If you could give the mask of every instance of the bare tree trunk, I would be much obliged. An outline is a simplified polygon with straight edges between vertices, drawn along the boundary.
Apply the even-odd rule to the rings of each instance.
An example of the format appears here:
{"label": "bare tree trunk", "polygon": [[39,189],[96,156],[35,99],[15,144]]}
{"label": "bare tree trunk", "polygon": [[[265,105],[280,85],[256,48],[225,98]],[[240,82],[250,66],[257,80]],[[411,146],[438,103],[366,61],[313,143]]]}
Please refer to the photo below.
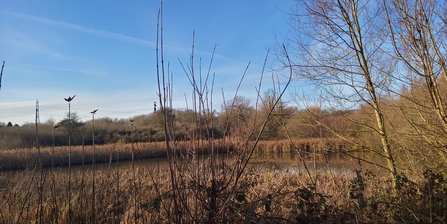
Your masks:
{"label": "bare tree trunk", "polygon": [[348,0],[319,0],[313,1],[301,0],[297,11],[291,15],[296,17],[297,25],[294,36],[290,39],[296,47],[297,60],[294,66],[296,74],[300,77],[317,83],[332,98],[332,102],[339,102],[336,107],[370,106],[374,112],[374,125],[363,124],[370,130],[377,134],[380,139],[382,154],[387,163],[387,168],[392,179],[396,180],[397,173],[394,158],[390,144],[383,110],[380,101],[389,77],[391,66],[381,52],[381,46],[384,42],[377,36],[384,30],[375,24],[381,12],[380,2],[370,1]]}

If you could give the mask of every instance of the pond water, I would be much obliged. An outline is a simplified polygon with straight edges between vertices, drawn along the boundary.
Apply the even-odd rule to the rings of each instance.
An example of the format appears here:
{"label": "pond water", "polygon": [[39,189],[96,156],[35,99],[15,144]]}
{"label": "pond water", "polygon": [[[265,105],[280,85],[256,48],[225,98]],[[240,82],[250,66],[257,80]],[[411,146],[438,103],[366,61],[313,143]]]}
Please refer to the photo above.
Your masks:
{"label": "pond water", "polygon": [[[294,174],[300,174],[307,175],[308,171],[312,173],[327,173],[336,176],[352,176],[354,170],[362,168],[374,172],[380,171],[379,168],[363,162],[359,164],[359,160],[353,158],[354,156],[366,160],[382,163],[379,158],[375,158],[370,155],[359,153],[351,153],[350,156],[338,153],[328,154],[311,154],[305,157],[301,157],[296,153],[255,153],[246,167],[261,172],[278,172]],[[79,165],[71,165],[72,172],[78,172],[82,170],[101,170],[105,171],[110,170],[131,168],[132,161],[114,161],[107,163],[96,163],[93,168],[91,164]],[[161,158],[137,159],[134,162],[135,167],[143,167],[147,169],[169,169],[169,163],[166,157]],[[222,154],[217,157],[228,165],[234,164],[236,156],[228,154]],[[68,166],[55,168],[59,172],[68,172]],[[204,160],[208,159],[209,155],[198,155],[197,158]],[[22,172],[17,170],[15,171],[2,171],[8,173]],[[46,171],[52,168],[47,166]]]}
{"label": "pond water", "polygon": [[360,160],[353,158],[356,157],[362,159],[367,159],[376,162],[381,162],[379,158],[360,153],[352,153],[349,155],[339,153],[310,155],[304,158],[302,158],[295,153],[268,153],[264,154],[258,154],[254,156],[249,165],[259,170],[282,172],[294,174],[303,174],[307,173],[307,170],[313,173],[330,173],[333,175],[352,175],[355,169],[367,169],[371,171],[380,171],[379,167],[359,161]]}
{"label": "pond water", "polygon": [[[257,154],[254,154],[246,168],[254,169],[260,172],[269,172],[273,171],[294,174],[306,174],[308,169],[309,172],[330,173],[333,175],[351,175],[354,169],[365,168],[371,171],[379,171],[379,168],[363,162],[359,164],[359,160],[353,158],[353,156],[378,162],[379,158],[373,158],[368,155],[360,153],[355,153],[350,156],[337,153],[321,155],[322,154],[310,155],[303,158],[295,153],[261,153]],[[153,168],[169,169],[168,167],[169,163],[166,157],[161,158],[137,159],[133,162],[136,167],[141,166],[152,169]],[[95,170],[104,170],[117,169],[119,166],[121,170],[132,167],[132,161],[113,161],[109,163],[96,163],[94,167]],[[235,159],[234,155],[223,154],[219,156],[219,160],[224,160],[229,166]],[[93,166],[90,164],[86,164],[82,167],[81,165],[72,165],[72,171],[78,171],[82,169],[91,170]],[[209,155],[199,155],[197,158],[206,160]],[[68,167],[58,167],[57,169],[61,171],[68,170]]]}

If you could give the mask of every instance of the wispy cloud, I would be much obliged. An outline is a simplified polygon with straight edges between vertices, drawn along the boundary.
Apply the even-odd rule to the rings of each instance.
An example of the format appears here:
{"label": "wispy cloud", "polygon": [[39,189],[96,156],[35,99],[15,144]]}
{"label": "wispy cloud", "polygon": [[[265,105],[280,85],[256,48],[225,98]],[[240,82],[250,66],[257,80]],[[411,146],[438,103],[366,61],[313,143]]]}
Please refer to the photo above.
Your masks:
{"label": "wispy cloud", "polygon": [[80,74],[84,74],[91,75],[99,77],[104,77],[108,74],[106,72],[98,70],[94,70],[78,69],[69,68],[52,66],[42,66],[42,67],[54,70],[61,71],[74,72]]}
{"label": "wispy cloud", "polygon": [[57,21],[40,17],[28,15],[20,13],[6,11],[0,10],[0,13],[10,16],[35,22],[63,28],[82,32],[94,35],[118,40],[120,41],[132,43],[140,45],[152,47],[155,46],[155,43],[147,40],[136,38],[124,35],[106,31],[89,28],[69,23]]}
{"label": "wispy cloud", "polygon": [[[53,58],[62,59],[67,59],[68,57],[51,48],[47,43],[51,41],[49,40],[42,41],[35,37],[32,37],[28,34],[13,29],[3,28],[0,37],[5,44],[5,48],[9,48],[14,50],[8,50],[15,54],[23,54],[22,50],[26,50],[32,52],[37,52],[49,56]],[[54,39],[50,40],[54,42]],[[3,49],[6,51],[7,49]]]}
{"label": "wispy cloud", "polygon": [[[105,98],[100,96],[92,97],[85,94],[77,94],[76,99],[72,101],[71,106],[72,111],[77,112],[79,117],[84,121],[91,119],[90,110],[99,109],[98,118],[104,117],[119,118],[129,118],[137,115],[150,113],[153,109],[153,102],[155,98],[147,96],[143,96],[140,92],[129,92],[125,95],[121,94],[113,94]],[[9,122],[16,123],[20,125],[29,122],[34,122],[35,116],[36,101],[24,100],[23,101],[7,102],[0,102],[0,122]],[[52,92],[52,94],[61,96],[57,99],[43,97],[44,99],[39,98],[39,109],[41,122],[45,122],[49,119],[53,119],[56,121],[63,119],[67,112],[68,107],[67,103],[62,98],[69,96],[58,92]]]}
{"label": "wispy cloud", "polygon": [[24,101],[20,102],[8,102],[0,103],[0,107],[2,108],[0,115],[0,121],[6,123],[10,121],[13,123],[21,124],[25,122],[26,121],[32,121],[34,115],[33,111],[35,111],[35,101]]}

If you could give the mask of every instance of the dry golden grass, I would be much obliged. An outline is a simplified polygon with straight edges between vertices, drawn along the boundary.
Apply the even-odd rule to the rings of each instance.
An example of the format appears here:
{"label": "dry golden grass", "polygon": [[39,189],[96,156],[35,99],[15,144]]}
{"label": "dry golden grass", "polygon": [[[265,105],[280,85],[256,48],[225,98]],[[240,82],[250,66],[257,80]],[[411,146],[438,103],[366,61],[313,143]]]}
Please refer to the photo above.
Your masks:
{"label": "dry golden grass", "polygon": [[[18,161],[25,161],[29,164],[25,170],[1,171],[0,176],[0,223],[172,223],[180,220],[185,223],[360,223],[388,223],[447,222],[447,175],[428,171],[419,179],[399,175],[399,190],[387,180],[387,173],[368,172],[365,165],[360,166],[350,163],[351,169],[337,170],[334,161],[323,159],[313,162],[326,163],[327,169],[319,170],[313,169],[310,161],[306,166],[298,153],[293,153],[291,169],[257,169],[249,165],[238,179],[233,171],[238,169],[243,154],[234,149],[240,147],[237,143],[216,142],[200,141],[175,143],[170,146],[177,150],[177,159],[171,162],[146,164],[142,162],[127,164],[111,162],[115,160],[130,160],[134,151],[135,158],[165,157],[165,143],[112,144],[96,146],[96,161],[110,163],[93,167],[89,165],[72,167],[70,178],[65,167],[39,169],[37,150],[9,150],[0,152],[3,167],[23,168]],[[342,142],[318,139],[295,140],[292,147],[289,141],[261,141],[255,151],[262,153],[300,151],[300,147],[314,151],[335,151],[329,148],[343,149]],[[77,146],[72,148],[72,164],[81,164],[83,156],[85,164],[92,159],[92,147],[87,147]],[[55,165],[67,165],[68,147],[56,147],[54,151]],[[42,148],[41,152],[42,164],[51,167],[53,148]],[[234,152],[223,158],[211,159],[207,151],[212,148],[216,152]],[[277,157],[255,157],[255,164],[264,159],[270,162],[282,162]]]}
{"label": "dry golden grass", "polygon": [[[401,191],[394,190],[384,177],[375,176],[364,171],[355,171],[347,173],[310,173],[310,177],[305,171],[293,172],[261,171],[248,169],[237,184],[235,191],[222,194],[216,198],[218,208],[222,210],[222,221],[233,223],[341,223],[399,223],[403,222],[414,223],[428,217],[428,207],[420,206],[428,201],[424,197],[424,183],[403,182]],[[99,169],[94,173],[89,168],[72,170],[70,197],[67,193],[67,170],[62,168],[43,170],[42,188],[40,188],[40,169],[30,169],[23,171],[2,172],[0,176],[0,223],[154,223],[172,223],[174,210],[168,164],[157,166],[142,165],[119,167],[115,163],[108,167]],[[210,178],[200,190],[188,175],[194,172],[185,170],[185,175],[178,179],[181,186],[177,195],[183,198],[185,215],[184,220],[207,220],[208,212],[205,208],[211,199],[209,190],[212,183]],[[215,178],[222,181],[230,175],[226,173],[221,173]],[[71,222],[68,222],[69,212],[68,199],[71,204]],[[92,192],[92,181],[94,177],[96,192]],[[445,217],[438,217],[437,220],[445,220]],[[225,183],[217,181],[217,185]],[[93,209],[92,202],[95,197]]]}

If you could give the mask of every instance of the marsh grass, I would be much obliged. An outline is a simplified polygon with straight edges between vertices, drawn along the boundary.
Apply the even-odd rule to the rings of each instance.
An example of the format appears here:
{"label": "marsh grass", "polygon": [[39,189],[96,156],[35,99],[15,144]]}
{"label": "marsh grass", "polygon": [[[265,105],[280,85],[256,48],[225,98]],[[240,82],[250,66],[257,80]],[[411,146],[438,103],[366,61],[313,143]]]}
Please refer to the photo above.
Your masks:
{"label": "marsh grass", "polygon": [[[284,47],[290,73],[285,85],[280,89],[280,81],[272,77],[274,88],[270,97],[261,97],[262,72],[257,90],[256,109],[256,120],[246,136],[231,140],[226,136],[214,141],[212,96],[214,85],[214,74],[202,71],[201,59],[198,70],[194,65],[194,40],[189,66],[182,66],[191,83],[195,130],[208,130],[204,132],[195,132],[191,141],[178,141],[170,112],[172,106],[173,78],[164,63],[163,48],[162,9],[160,5],[156,44],[158,93],[160,108],[163,115],[165,142],[142,143],[98,145],[85,150],[84,146],[42,148],[40,152],[42,166],[36,168],[36,149],[5,150],[0,152],[0,163],[3,169],[18,169],[14,171],[0,171],[0,223],[176,223],[447,223],[447,175],[426,170],[423,177],[398,175],[396,180],[390,181],[386,172],[372,172],[361,167],[362,161],[349,172],[334,172],[328,162],[326,172],[310,169],[303,157],[325,152],[339,152],[351,147],[335,139],[316,139],[277,141],[261,141],[262,134],[274,111],[291,80],[293,73],[290,60]],[[306,168],[297,172],[286,170],[256,170],[248,166],[255,152],[292,152],[297,154],[296,166]],[[158,163],[154,166],[133,163],[140,158],[158,158],[167,156],[168,162],[164,165]],[[108,162],[108,166],[88,168],[83,161]],[[132,160],[132,166],[120,166],[122,160]],[[83,164],[81,169],[70,169],[73,164]],[[69,164],[69,179],[67,183],[67,171],[62,166]],[[40,167],[53,165],[57,167],[45,170]],[[233,119],[228,112],[227,121]],[[36,177],[40,170],[41,178]],[[237,97],[237,90],[232,105]]]}
{"label": "marsh grass", "polygon": [[[148,143],[131,143],[129,144],[119,143],[103,145],[95,145],[95,150],[94,154],[96,163],[103,163],[117,160],[118,153],[117,149],[120,148],[120,161],[131,160],[133,154],[135,159],[154,158],[166,157],[166,146],[164,142],[152,142]],[[33,168],[38,162],[38,151],[34,148],[20,149],[0,150],[0,170],[22,169]],[[68,158],[69,150],[67,147],[54,147],[54,152],[52,147],[40,148],[42,167],[51,167],[53,163],[56,166],[66,166],[69,162]],[[71,165],[81,165],[83,161],[88,165],[93,159],[93,146],[71,146]],[[233,151],[236,147],[236,143],[229,143],[218,140],[213,142],[214,146],[225,152]],[[176,142],[177,154],[181,153],[186,154],[191,147],[192,142]],[[204,148],[201,152],[208,153],[211,147],[205,141]],[[84,156],[83,154],[84,147]]]}
{"label": "marsh grass", "polygon": [[337,153],[341,152],[352,151],[353,147],[340,139],[336,138],[309,138],[307,139],[296,139],[288,140],[290,139],[278,140],[262,140],[257,142],[257,152],[272,153],[281,153],[286,152],[301,153],[303,154],[315,152],[322,153],[330,153],[334,152]]}
{"label": "marsh grass", "polygon": [[[402,179],[402,189],[396,193],[385,175],[381,176],[365,170],[352,170],[353,175],[332,175],[328,172],[318,174],[315,185],[310,184],[308,176],[304,173],[279,172],[274,170],[260,172],[256,170],[248,169],[237,184],[235,193],[226,204],[218,221],[230,223],[372,223],[415,223],[432,220],[432,223],[445,223],[446,213],[441,204],[447,202],[442,196],[446,191],[446,179],[439,174],[426,173],[426,178],[418,182]],[[95,171],[96,188],[95,206],[97,223],[172,223],[173,202],[169,170],[167,166],[151,167],[143,165],[123,167],[114,166]],[[38,222],[47,223],[67,223],[69,203],[65,194],[56,192],[67,192],[66,171],[57,167],[53,173],[48,168],[43,174],[42,202],[39,202],[39,190],[35,186],[40,182],[38,169],[30,169],[19,171],[2,172],[0,176],[0,223],[34,223]],[[81,170],[72,170],[71,197],[72,223],[90,223],[92,206],[90,202],[93,193],[91,188],[83,188],[81,180],[83,175]],[[186,206],[195,217],[185,214],[184,221],[190,223],[199,220],[207,220],[210,211],[199,209],[210,202],[194,194],[182,194]],[[211,188],[197,186],[192,182],[181,184],[193,193],[198,187],[204,196],[210,193]],[[85,169],[85,186],[91,185],[93,170]],[[232,166],[235,160],[226,165]],[[56,184],[52,185],[53,176]],[[218,197],[217,201],[226,199]]]}
{"label": "marsh grass", "polygon": [[[120,143],[90,146],[72,146],[71,164],[74,165],[90,164],[95,155],[95,162],[100,163],[109,162],[111,157],[115,161],[117,157],[117,148],[120,148],[120,161],[136,159],[157,158],[166,157],[166,146],[164,142],[151,142],[143,143]],[[48,147],[40,148],[40,157],[38,149],[34,148],[0,150],[0,170],[26,169],[34,167],[34,165],[39,163],[38,158],[41,158],[42,167],[60,166],[64,166],[68,165],[68,147]],[[297,139],[292,141],[294,145],[300,148],[294,149],[288,140],[279,140],[259,141],[257,144],[256,152],[263,152],[267,153],[274,152],[294,152],[307,153],[316,151],[319,152],[342,152],[350,148],[344,143],[338,139]],[[218,151],[223,153],[232,152],[241,147],[241,143],[235,140],[214,140],[211,147],[210,142],[201,142],[203,148],[198,153],[208,154],[212,146]],[[193,141],[176,141],[177,154],[187,154],[188,150],[191,151]],[[92,151],[95,146],[95,152]],[[255,144],[249,142],[250,145]]]}

